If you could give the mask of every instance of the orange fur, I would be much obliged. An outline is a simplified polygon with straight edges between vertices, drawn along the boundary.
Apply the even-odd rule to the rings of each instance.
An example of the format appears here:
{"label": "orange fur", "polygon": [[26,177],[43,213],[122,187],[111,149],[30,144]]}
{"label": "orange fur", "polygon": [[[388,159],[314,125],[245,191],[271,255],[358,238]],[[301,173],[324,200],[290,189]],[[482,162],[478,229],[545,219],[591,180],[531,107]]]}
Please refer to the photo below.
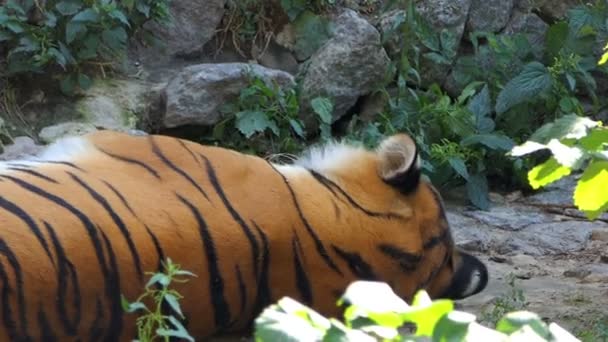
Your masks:
{"label": "orange fur", "polygon": [[[421,181],[408,194],[390,185],[381,176],[391,177],[410,169],[413,142],[405,135],[392,137],[377,151],[347,149],[343,164],[327,164],[312,173],[302,165],[277,166],[253,156],[162,136],[131,136],[103,130],[80,139],[80,151],[64,160],[59,151],[57,160],[68,163],[40,163],[0,168],[0,340],[16,340],[28,336],[37,340],[51,335],[62,341],[91,338],[129,340],[135,337],[135,315],[120,313],[120,293],[133,301],[143,290],[148,276],[138,273],[156,271],[162,254],[198,276],[176,286],[184,298],[182,308],[188,319],[187,328],[196,339],[221,331],[217,324],[225,324],[224,330],[236,330],[247,327],[264,306],[284,296],[303,301],[322,313],[337,316],[336,300],[350,282],[370,274],[390,284],[401,297],[409,299],[418,288],[424,287],[434,296],[439,296],[451,286],[456,272],[467,267],[454,247],[440,201],[431,185]],[[420,258],[408,267],[380,250],[383,243]],[[106,283],[112,276],[112,257],[115,261],[120,283]],[[404,155],[384,153],[387,146],[403,151]],[[425,249],[425,245],[440,237],[441,241]],[[213,269],[213,252],[217,260],[217,273]],[[61,313],[58,304],[62,300],[65,308]],[[212,241],[214,252],[204,243]],[[121,230],[121,225],[128,231],[128,239]],[[78,296],[73,280],[77,276]],[[203,228],[195,215],[204,220]],[[60,288],[65,290],[59,299]]]}

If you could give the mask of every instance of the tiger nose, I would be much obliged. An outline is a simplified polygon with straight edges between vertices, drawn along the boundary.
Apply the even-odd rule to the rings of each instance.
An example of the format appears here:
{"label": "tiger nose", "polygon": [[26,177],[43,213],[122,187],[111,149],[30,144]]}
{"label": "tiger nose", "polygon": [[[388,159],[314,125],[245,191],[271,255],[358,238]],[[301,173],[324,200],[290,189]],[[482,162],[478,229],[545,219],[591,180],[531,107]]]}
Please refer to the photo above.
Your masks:
{"label": "tiger nose", "polygon": [[477,294],[486,288],[489,278],[487,269],[484,263],[474,256],[465,253],[461,253],[461,262],[459,267],[456,271],[449,286],[440,297],[442,298],[455,299],[453,300],[462,299]]}

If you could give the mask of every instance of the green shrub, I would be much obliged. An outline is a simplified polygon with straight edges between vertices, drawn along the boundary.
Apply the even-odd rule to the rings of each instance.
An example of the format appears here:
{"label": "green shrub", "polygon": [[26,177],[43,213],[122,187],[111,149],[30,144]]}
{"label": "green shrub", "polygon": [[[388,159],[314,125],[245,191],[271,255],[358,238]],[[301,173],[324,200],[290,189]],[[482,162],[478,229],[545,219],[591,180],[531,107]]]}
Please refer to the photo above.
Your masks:
{"label": "green shrub", "polygon": [[[123,1],[105,0],[101,1],[79,0],[67,0],[38,2],[33,0],[8,0],[0,9],[0,44],[6,45],[6,68],[8,76],[15,76],[48,73],[59,78],[62,91],[72,94],[76,88],[86,89],[92,84],[90,74],[91,68],[104,68],[125,53],[128,39],[142,28],[143,24],[148,21],[163,21],[168,18],[168,0],[127,0]],[[39,18],[32,20],[33,14],[37,14]]]}
{"label": "green shrub", "polygon": [[[184,276],[195,276],[192,273],[181,269],[179,265],[172,262],[169,258],[163,263],[164,272],[150,273],[151,277],[145,287],[145,291],[135,302],[129,302],[123,295],[122,300],[123,310],[129,313],[134,313],[143,312],[143,314],[136,319],[137,329],[137,341],[144,342],[150,342],[160,338],[166,342],[172,337],[176,337],[194,342],[194,340],[189,334],[178,318],[171,314],[165,313],[164,307],[167,307],[182,319],[184,318],[179,302],[182,297],[176,290],[168,288],[173,283],[182,283],[188,281],[179,277]],[[145,300],[152,301],[154,307],[150,310],[144,302]]]}
{"label": "green shrub", "polygon": [[416,294],[410,306],[398,297],[387,284],[376,282],[358,281],[351,284],[338,302],[344,309],[344,322],[334,318],[326,318],[298,302],[286,297],[264,310],[255,322],[255,341],[431,341],[578,341],[575,337],[555,323],[545,324],[539,316],[530,312],[522,311],[507,313],[497,322],[495,331],[476,322],[476,317],[472,314],[455,310],[453,302],[449,300],[431,300],[425,292],[421,291]]}

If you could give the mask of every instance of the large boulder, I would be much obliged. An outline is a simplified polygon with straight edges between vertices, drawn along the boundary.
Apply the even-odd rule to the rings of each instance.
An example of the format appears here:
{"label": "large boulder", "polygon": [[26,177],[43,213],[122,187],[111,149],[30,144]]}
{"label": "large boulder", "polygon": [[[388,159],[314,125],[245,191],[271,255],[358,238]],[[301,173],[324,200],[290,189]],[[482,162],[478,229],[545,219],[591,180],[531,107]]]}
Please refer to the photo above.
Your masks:
{"label": "large boulder", "polygon": [[498,32],[504,28],[509,21],[514,4],[514,0],[472,0],[467,23],[466,24],[466,29],[470,32],[477,31]]}
{"label": "large boulder", "polygon": [[357,13],[349,9],[344,9],[335,17],[333,35],[310,59],[301,84],[300,100],[302,117],[309,129],[314,127],[314,115],[310,103],[315,97],[324,96],[331,98],[334,105],[333,117],[334,121],[343,116],[356,103],[360,96],[370,93],[381,83],[386,76],[387,67],[390,61],[389,57],[381,45],[379,32],[369,23]]}
{"label": "large boulder", "polygon": [[238,63],[214,63],[193,65],[185,68],[169,81],[163,92],[166,104],[165,112],[160,119],[162,128],[173,128],[185,125],[195,125],[212,126],[222,118],[221,110],[222,106],[237,99],[241,90],[249,85],[250,79],[250,73],[262,79],[269,84],[274,81],[282,88],[295,87],[295,81],[293,76],[286,72],[268,68],[256,64]]}
{"label": "large boulder", "polygon": [[542,55],[545,42],[546,33],[549,27],[549,25],[542,20],[539,16],[533,13],[528,13],[516,11],[515,12],[504,30],[504,34],[513,35],[511,34],[524,33],[534,50],[534,53],[540,58]]}
{"label": "large boulder", "polygon": [[202,50],[203,45],[211,39],[215,34],[216,28],[219,25],[224,14],[224,7],[227,0],[207,0],[203,1],[191,0],[174,0],[170,2],[170,15],[169,22],[165,24],[154,23],[152,22],[146,24],[146,28],[150,30],[155,36],[157,36],[164,46],[144,48],[142,46],[139,56],[144,62],[158,62],[168,57],[179,56],[187,56]]}

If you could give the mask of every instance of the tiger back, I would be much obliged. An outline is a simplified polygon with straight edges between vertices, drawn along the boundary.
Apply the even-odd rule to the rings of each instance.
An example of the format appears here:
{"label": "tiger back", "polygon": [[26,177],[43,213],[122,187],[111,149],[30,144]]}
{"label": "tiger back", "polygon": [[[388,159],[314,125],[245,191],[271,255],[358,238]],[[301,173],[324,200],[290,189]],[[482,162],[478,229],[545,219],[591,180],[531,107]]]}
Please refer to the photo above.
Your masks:
{"label": "tiger back", "polygon": [[63,139],[46,149],[37,159],[0,163],[0,341],[48,340],[127,341],[135,338],[135,315],[122,311],[121,294],[133,301],[143,290],[149,272],[158,271],[166,257],[197,276],[173,286],[185,298],[181,303],[187,329],[197,340],[213,334],[247,329],[264,307],[286,295],[300,301],[326,315],[339,316],[336,301],[350,283],[357,279],[385,281],[402,297],[409,300],[418,289],[426,289],[432,297],[463,298],[479,292],[487,285],[487,269],[477,258],[459,251],[454,245],[439,194],[431,185],[421,179],[416,147],[408,135],[396,135],[385,139],[375,151],[336,143],[313,149],[291,165],[275,165],[261,158],[164,136],[136,136],[103,130],[81,137]]}

